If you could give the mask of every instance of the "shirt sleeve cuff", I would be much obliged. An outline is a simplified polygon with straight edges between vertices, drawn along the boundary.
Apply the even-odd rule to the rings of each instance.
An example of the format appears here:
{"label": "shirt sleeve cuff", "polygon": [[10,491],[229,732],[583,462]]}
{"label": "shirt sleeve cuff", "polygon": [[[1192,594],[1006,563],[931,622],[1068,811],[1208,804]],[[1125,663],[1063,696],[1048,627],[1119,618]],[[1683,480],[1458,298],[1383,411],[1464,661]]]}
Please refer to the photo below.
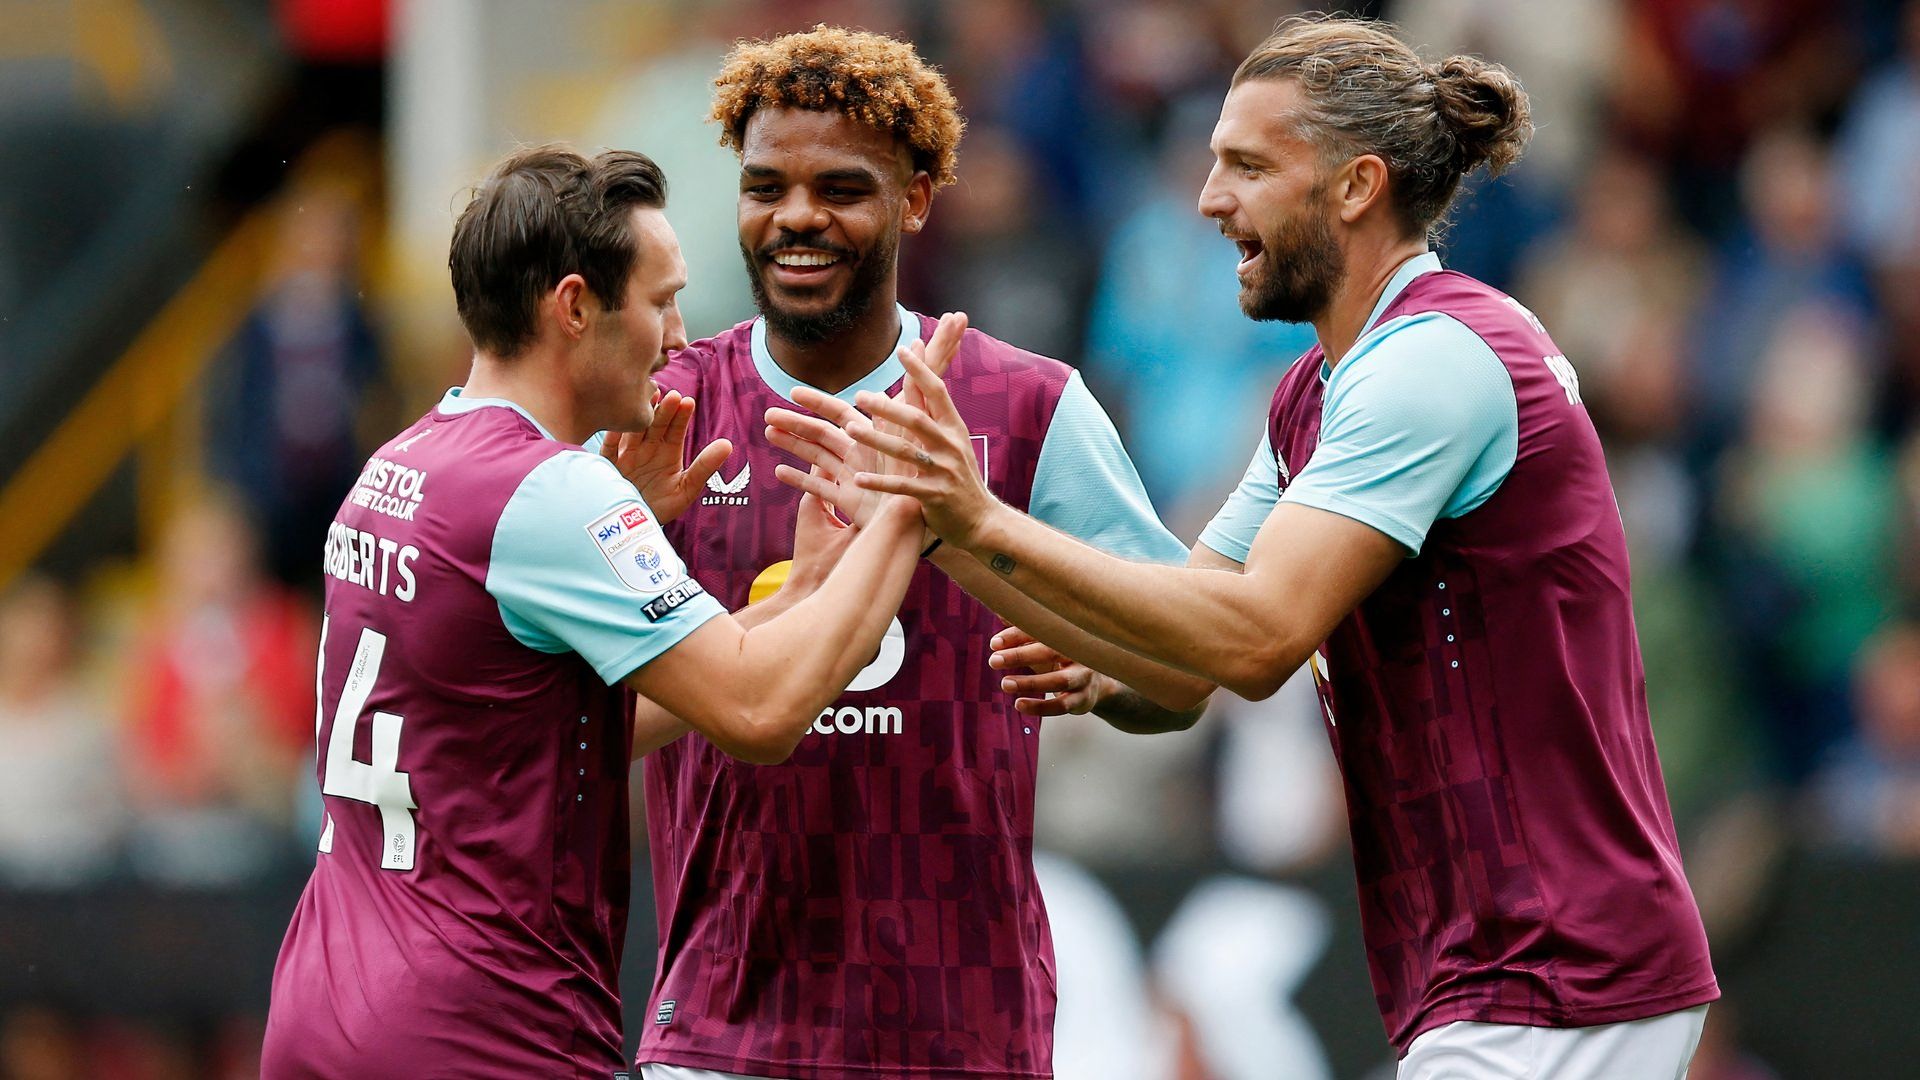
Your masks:
{"label": "shirt sleeve cuff", "polygon": [[671,625],[647,635],[633,648],[609,660],[596,664],[594,670],[607,685],[614,686],[646,664],[679,643],[710,619],[724,613],[725,609],[710,595],[704,594],[687,605],[688,609],[674,614]]}
{"label": "shirt sleeve cuff", "polygon": [[1381,510],[1335,492],[1322,491],[1295,485],[1283,494],[1281,501],[1310,507],[1343,516],[1379,531],[1408,549],[1409,557],[1418,555],[1424,543],[1426,531]]}
{"label": "shirt sleeve cuff", "polygon": [[1198,542],[1217,553],[1234,561],[1244,564],[1249,556],[1251,545],[1238,539],[1229,533],[1210,525],[1202,531]]}

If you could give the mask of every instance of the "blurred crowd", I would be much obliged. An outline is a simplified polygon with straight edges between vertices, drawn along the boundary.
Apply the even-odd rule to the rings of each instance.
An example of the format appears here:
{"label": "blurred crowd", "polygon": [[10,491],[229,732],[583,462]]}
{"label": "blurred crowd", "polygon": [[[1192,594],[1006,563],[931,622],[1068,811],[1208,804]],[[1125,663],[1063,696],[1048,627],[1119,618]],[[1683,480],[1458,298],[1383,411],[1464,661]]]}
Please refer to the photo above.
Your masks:
{"label": "blurred crowd", "polygon": [[[1709,835],[1718,812],[1760,795],[1811,842],[1893,859],[1920,857],[1920,311],[1920,1],[1878,0],[1404,0],[1364,8],[1397,21],[1428,57],[1470,51],[1510,64],[1531,94],[1540,133],[1508,177],[1471,183],[1438,246],[1446,263],[1509,291],[1538,314],[1579,373],[1579,390],[1601,431],[1633,550],[1636,605],[1656,733],[1682,836]],[[325,523],[369,446],[363,406],[384,393],[379,301],[357,276],[354,209],[319,197],[290,212],[277,271],[210,381],[206,450],[214,487],[180,512],[130,590],[31,575],[0,600],[0,883],[40,891],[131,879],[174,888],[236,883],[310,857],[317,812],[311,761],[319,551]],[[946,72],[969,118],[957,185],[940,196],[929,232],[903,246],[904,300],[925,311],[960,309],[994,335],[1077,364],[1118,421],[1162,516],[1191,538],[1240,474],[1277,377],[1312,340],[1310,327],[1251,323],[1238,314],[1231,248],[1194,209],[1217,105],[1236,61],[1289,7],[1245,0],[973,0],[967,3],[736,3],[685,17],[686,40],[609,92],[611,116],[672,105],[686,115],[639,129],[633,144],[667,164],[679,213],[715,214],[717,240],[685,236],[689,265],[730,281],[732,177],[675,173],[676,139],[710,145],[703,80],[731,37],[837,20],[911,35]],[[1197,733],[1151,738],[1121,736],[1088,717],[1048,722],[1037,842],[1097,871],[1183,859],[1269,885],[1343,858],[1340,798],[1312,693],[1293,685],[1268,703],[1221,698]],[[1166,995],[1195,994],[1188,1016],[1233,1017],[1232,1002],[1209,1006],[1201,915],[1174,918],[1146,958]],[[1188,902],[1259,913],[1224,954],[1249,963],[1250,936],[1301,934],[1285,893],[1243,895],[1223,885]],[[0,1075],[44,1076],[30,1055],[57,1020],[19,1012],[0,1035]],[[743,287],[690,295],[689,324],[708,333],[749,314]],[[1770,1075],[1717,1033],[1693,1074],[1704,1079]],[[1197,1027],[1169,1044],[1222,1077],[1248,1076]]]}

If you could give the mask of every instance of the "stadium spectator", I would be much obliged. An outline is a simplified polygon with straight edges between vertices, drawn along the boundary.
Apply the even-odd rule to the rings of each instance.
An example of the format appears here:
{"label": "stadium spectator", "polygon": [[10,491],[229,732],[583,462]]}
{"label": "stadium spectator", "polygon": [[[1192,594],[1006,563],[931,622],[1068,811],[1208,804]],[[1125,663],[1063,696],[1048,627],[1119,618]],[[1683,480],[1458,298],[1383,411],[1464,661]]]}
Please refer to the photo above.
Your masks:
{"label": "stadium spectator", "polygon": [[99,705],[81,686],[75,674],[75,625],[69,601],[62,588],[46,578],[29,577],[0,597],[0,744],[6,748],[0,755],[0,882],[45,887],[74,885],[101,875],[109,868],[120,826],[118,790],[111,769],[101,767],[110,758],[111,736]]}
{"label": "stadium spectator", "polygon": [[320,574],[312,537],[323,534],[362,461],[356,430],[369,395],[380,378],[382,359],[370,319],[361,301],[357,267],[358,208],[346,193],[321,183],[286,195],[269,285],[230,346],[218,379],[210,415],[214,471],[238,490],[261,528],[266,568],[282,582],[312,586]]}
{"label": "stadium spectator", "polygon": [[1842,746],[1815,789],[1829,835],[1842,843],[1892,858],[1920,858],[1920,623],[1906,621],[1890,626],[1865,646],[1853,684],[1859,718],[1857,735]]}
{"label": "stadium spectator", "polygon": [[1640,148],[1664,161],[1683,215],[1694,227],[1718,239],[1737,225],[1736,180],[1749,144],[1764,127],[1780,124],[1809,125],[1827,116],[1849,89],[1855,44],[1847,38],[1840,7],[1817,0],[1730,2],[1726,0],[1623,0],[1623,45],[1607,105],[1615,121]]}
{"label": "stadium spectator", "polygon": [[1894,537],[1898,561],[1896,569],[1899,599],[1905,609],[1912,610],[1920,603],[1920,432],[1908,436],[1902,444],[1898,457],[1896,479]]}
{"label": "stadium spectator", "polygon": [[1832,221],[1833,185],[1831,164],[1824,149],[1805,132],[1780,127],[1760,138],[1741,166],[1741,190],[1749,220],[1738,236],[1720,250],[1713,288],[1705,300],[1694,343],[1696,384],[1702,396],[1701,435],[1711,443],[1731,436],[1751,398],[1757,358],[1767,352],[1786,314],[1807,303],[1825,303],[1851,310],[1863,318],[1871,308],[1870,287],[1859,265],[1843,251]]}
{"label": "stadium spectator", "polygon": [[[731,152],[720,146],[706,117],[712,74],[720,64],[727,42],[758,31],[773,5],[702,5],[688,8],[666,51],[649,57],[608,89],[604,105],[590,125],[595,145],[641,146],[671,180],[674,194],[667,215],[675,230],[688,271],[688,284],[679,297],[679,307],[691,340],[710,336],[732,325],[751,301],[745,276],[741,273],[737,233],[730,223],[738,200],[738,164]],[[662,42],[649,38],[644,44],[658,48]]]}
{"label": "stadium spectator", "polygon": [[[1682,386],[1671,385],[1678,372],[1662,369],[1663,392],[1648,394],[1615,383],[1640,377],[1650,337],[1665,337],[1674,325],[1690,319],[1708,262],[1700,244],[1674,216],[1653,163],[1620,146],[1603,148],[1573,194],[1570,220],[1535,244],[1523,264],[1516,290],[1525,297],[1580,371],[1584,395],[1603,433],[1615,434],[1625,427],[1640,427],[1631,438],[1667,434],[1684,422]],[[1662,362],[1677,353],[1670,337],[1660,350]],[[1652,417],[1640,411],[1646,405],[1656,406]]]}
{"label": "stadium spectator", "polygon": [[1891,600],[1894,493],[1890,465],[1865,428],[1869,389],[1865,346],[1859,325],[1843,312],[1804,303],[1782,312],[1775,336],[1758,355],[1751,411],[1745,418],[1744,438],[1726,461],[1718,510],[1730,559],[1725,569],[1731,625],[1740,637],[1761,706],[1759,714],[1779,777],[1792,785],[1800,782],[1848,727],[1847,684],[1854,653],[1887,615]]}
{"label": "stadium spectator", "polygon": [[137,815],[131,857],[142,876],[165,882],[228,882],[243,879],[265,867],[294,811],[301,762],[312,752],[316,631],[305,603],[265,577],[260,565],[258,537],[237,504],[217,495],[179,507],[163,538],[156,567],[158,586],[127,675],[129,710],[124,756],[126,784]]}
{"label": "stadium spectator", "polygon": [[1848,182],[1838,190],[1838,218],[1853,248],[1878,266],[1912,262],[1920,248],[1920,187],[1913,182],[1920,169],[1920,2],[1909,2],[1904,9],[1900,57],[1867,77],[1851,100],[1836,147],[1836,164]]}
{"label": "stadium spectator", "polygon": [[1076,22],[1051,5],[1032,0],[977,0],[971,4],[939,6],[942,31],[949,45],[946,72],[956,94],[967,103],[966,116],[976,125],[1006,129],[1033,161],[1034,197],[1079,229],[1085,222],[1097,173],[1108,166],[1093,135],[1098,129],[1098,112],[1089,99],[1090,80]]}
{"label": "stadium spectator", "polygon": [[1468,177],[1443,232],[1440,247],[1449,267],[1513,292],[1516,273],[1595,149],[1595,133],[1605,120],[1599,102],[1617,64],[1623,16],[1618,0],[1559,0],[1551,4],[1514,3],[1509,0],[1402,0],[1388,5],[1387,16],[1399,22],[1405,39],[1437,54],[1469,52],[1525,73],[1523,80],[1537,115],[1554,118],[1536,131],[1525,158],[1501,178]]}
{"label": "stadium spectator", "polygon": [[[1108,5],[1102,18],[1085,21],[1088,63],[1097,82],[1102,123],[1113,129],[1139,128],[1156,130],[1155,140],[1165,147],[1179,142],[1179,133],[1156,123],[1170,110],[1178,110],[1184,100],[1196,95],[1214,97],[1234,66],[1234,50],[1228,46],[1235,5],[1195,5],[1173,0],[1126,0]],[[1132,175],[1114,176],[1113,162],[1102,164],[1102,184],[1109,188],[1133,187],[1136,181]],[[1135,137],[1147,136],[1146,130],[1132,132]]]}
{"label": "stadium spectator", "polygon": [[[1854,251],[1868,262],[1874,276],[1878,299],[1886,317],[1891,356],[1903,395],[1894,407],[1910,411],[1920,400],[1920,184],[1914,181],[1920,173],[1920,2],[1909,2],[1903,12],[1900,56],[1870,77],[1860,88],[1849,107],[1836,147],[1836,167],[1849,181],[1840,186],[1838,216]],[[1899,423],[1910,426],[1911,420],[1903,415]]]}

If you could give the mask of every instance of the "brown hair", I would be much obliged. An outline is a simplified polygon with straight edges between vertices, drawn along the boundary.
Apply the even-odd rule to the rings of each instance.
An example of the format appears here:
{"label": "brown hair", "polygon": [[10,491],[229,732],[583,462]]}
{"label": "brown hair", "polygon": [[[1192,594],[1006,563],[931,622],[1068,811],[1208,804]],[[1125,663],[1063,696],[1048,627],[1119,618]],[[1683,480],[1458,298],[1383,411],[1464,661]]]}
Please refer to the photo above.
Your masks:
{"label": "brown hair", "polygon": [[879,34],[820,25],[809,32],[790,34],[767,41],[738,41],[718,73],[711,117],[722,126],[721,143],[739,153],[748,121],[758,109],[785,107],[818,111],[836,111],[888,134],[909,147],[915,169],[928,172],[936,188],[954,182],[958,147],[965,125],[956,101],[941,74],[923,60],[908,43]]}
{"label": "brown hair", "polygon": [[449,260],[458,313],[477,349],[502,358],[516,356],[537,337],[539,299],[568,274],[579,273],[604,307],[616,311],[622,306],[636,250],[628,216],[635,207],[665,208],[666,180],[657,165],[642,153],[609,150],[589,159],[564,146],[552,144],[519,150],[500,162],[476,188],[455,224]]}
{"label": "brown hair", "polygon": [[1333,160],[1374,153],[1388,164],[1392,206],[1410,230],[1426,233],[1451,205],[1462,178],[1483,164],[1495,176],[1518,160],[1533,130],[1526,93],[1508,68],[1469,56],[1454,55],[1430,66],[1399,38],[1392,23],[1335,16],[1311,15],[1288,18],[1241,63],[1232,80],[1234,87],[1250,79],[1297,79],[1306,103],[1300,117],[1300,134]]}

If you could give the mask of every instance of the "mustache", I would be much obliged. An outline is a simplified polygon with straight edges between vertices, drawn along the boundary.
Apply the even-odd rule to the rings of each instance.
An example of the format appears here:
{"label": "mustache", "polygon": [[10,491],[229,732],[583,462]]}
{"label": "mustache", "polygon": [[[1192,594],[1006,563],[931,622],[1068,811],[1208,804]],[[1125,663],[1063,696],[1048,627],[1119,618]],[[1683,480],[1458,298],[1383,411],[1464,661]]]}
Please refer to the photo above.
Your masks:
{"label": "mustache", "polygon": [[779,238],[755,250],[755,256],[758,261],[769,260],[780,251],[795,249],[803,249],[823,252],[841,258],[851,259],[856,254],[852,250],[827,240],[820,234],[783,233]]}

